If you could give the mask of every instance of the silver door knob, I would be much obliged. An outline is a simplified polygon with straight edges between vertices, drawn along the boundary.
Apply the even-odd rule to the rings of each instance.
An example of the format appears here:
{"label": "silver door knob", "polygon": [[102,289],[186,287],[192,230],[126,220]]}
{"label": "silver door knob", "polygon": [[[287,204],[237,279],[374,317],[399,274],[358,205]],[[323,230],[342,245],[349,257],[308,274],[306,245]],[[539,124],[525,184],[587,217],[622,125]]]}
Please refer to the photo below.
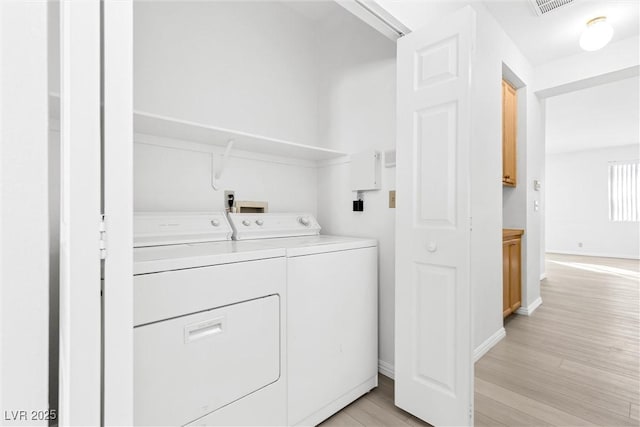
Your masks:
{"label": "silver door knob", "polygon": [[428,247],[427,245],[427,250],[432,253],[437,251],[438,247],[436,242],[429,242]]}
{"label": "silver door knob", "polygon": [[244,226],[248,226],[252,223],[248,220],[243,220],[242,223]]}
{"label": "silver door knob", "polygon": [[218,219],[215,219],[211,220],[211,222],[212,226],[217,227],[220,225],[220,221]]}
{"label": "silver door knob", "polygon": [[265,222],[261,219],[256,220],[255,222],[258,226],[262,226],[264,223]]}

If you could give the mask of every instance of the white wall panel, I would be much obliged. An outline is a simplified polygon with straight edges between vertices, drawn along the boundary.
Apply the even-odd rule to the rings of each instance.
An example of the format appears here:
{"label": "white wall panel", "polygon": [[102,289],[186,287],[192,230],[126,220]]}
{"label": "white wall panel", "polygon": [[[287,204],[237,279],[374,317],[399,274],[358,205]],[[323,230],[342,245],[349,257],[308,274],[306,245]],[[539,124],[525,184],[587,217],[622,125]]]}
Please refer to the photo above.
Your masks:
{"label": "white wall panel", "polygon": [[232,152],[220,181],[221,190],[215,191],[211,185],[211,155],[208,153],[136,143],[134,147],[134,211],[166,210],[171,211],[221,211],[225,209],[224,200],[224,190],[233,190],[237,200],[268,201],[270,212],[300,211],[317,214],[317,171],[314,165],[296,164],[286,159],[259,160],[239,157],[246,153]]}
{"label": "white wall panel", "polygon": [[638,145],[627,145],[618,147],[553,154],[547,155],[546,239],[548,252],[628,258],[640,258],[640,244],[638,238],[640,234],[640,224],[636,222],[610,222],[608,216],[608,161],[631,160],[638,159],[640,154]]}
{"label": "white wall panel", "polygon": [[[318,34],[320,54],[320,121],[319,132],[321,145],[350,153],[373,149],[382,150],[395,148],[395,76],[396,64],[394,43],[349,13],[333,15],[323,22]],[[382,181],[381,190],[365,192],[363,212],[352,212],[352,203],[356,195],[349,189],[350,173],[349,163],[322,166],[318,171],[318,219],[323,228],[323,233],[377,238],[379,246],[379,357],[382,362],[393,365],[394,355],[395,209],[388,208],[388,190],[395,190],[395,168],[382,168],[381,175]]]}
{"label": "white wall panel", "polygon": [[140,1],[134,5],[134,108],[156,114],[307,144],[315,144],[317,140],[317,87],[318,69],[314,25],[292,9],[277,2],[194,1],[190,2],[164,1]]}
{"label": "white wall panel", "polygon": [[0,412],[3,417],[2,425],[47,425],[49,421],[32,419],[31,411],[48,410],[49,285],[48,185],[47,42],[47,1],[18,2],[0,2],[0,256]]}

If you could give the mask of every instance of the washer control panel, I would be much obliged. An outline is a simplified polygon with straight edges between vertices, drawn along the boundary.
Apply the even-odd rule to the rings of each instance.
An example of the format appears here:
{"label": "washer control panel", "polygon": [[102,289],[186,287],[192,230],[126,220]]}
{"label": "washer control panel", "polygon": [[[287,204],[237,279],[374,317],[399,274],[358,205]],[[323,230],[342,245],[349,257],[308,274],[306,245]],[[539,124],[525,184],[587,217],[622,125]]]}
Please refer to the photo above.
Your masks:
{"label": "washer control panel", "polygon": [[229,213],[229,221],[232,227],[234,240],[244,240],[270,238],[304,236],[319,234],[321,228],[314,216],[308,213]]}

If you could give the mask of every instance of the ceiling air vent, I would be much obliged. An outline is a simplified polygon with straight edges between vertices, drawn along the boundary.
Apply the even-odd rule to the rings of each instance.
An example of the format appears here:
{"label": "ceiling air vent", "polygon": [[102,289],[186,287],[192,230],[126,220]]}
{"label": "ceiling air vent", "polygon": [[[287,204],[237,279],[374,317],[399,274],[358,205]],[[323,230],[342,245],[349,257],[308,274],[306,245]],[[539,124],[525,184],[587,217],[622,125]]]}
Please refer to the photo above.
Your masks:
{"label": "ceiling air vent", "polygon": [[529,0],[538,16],[541,16],[565,5],[572,3],[575,0]]}

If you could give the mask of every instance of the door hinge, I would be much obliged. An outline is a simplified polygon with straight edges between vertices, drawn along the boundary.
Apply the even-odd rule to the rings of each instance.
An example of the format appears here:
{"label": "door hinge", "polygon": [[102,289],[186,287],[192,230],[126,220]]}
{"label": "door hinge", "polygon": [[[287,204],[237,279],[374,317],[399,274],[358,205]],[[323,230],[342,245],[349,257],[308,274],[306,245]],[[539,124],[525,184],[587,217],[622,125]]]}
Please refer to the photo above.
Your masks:
{"label": "door hinge", "polygon": [[469,222],[470,231],[472,231],[473,230],[472,217],[470,217]]}
{"label": "door hinge", "polygon": [[105,215],[100,215],[99,232],[99,241],[100,259],[105,260],[107,255],[106,244],[106,232]]}

